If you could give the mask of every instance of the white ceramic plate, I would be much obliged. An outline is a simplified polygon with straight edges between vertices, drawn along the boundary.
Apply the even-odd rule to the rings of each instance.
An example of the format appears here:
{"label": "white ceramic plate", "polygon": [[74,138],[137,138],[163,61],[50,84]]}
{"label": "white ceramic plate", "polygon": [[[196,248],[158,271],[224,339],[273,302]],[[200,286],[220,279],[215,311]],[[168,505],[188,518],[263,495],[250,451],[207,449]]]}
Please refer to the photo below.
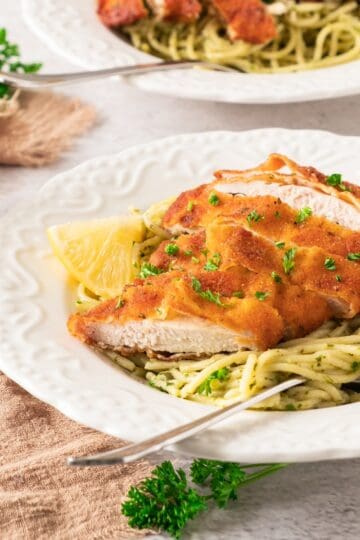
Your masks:
{"label": "white ceramic plate", "polygon": [[[215,169],[250,167],[264,160],[269,152],[284,152],[301,163],[315,165],[327,173],[340,172],[353,181],[360,178],[360,138],[344,137],[325,132],[266,129],[239,133],[223,132],[183,135],[161,140],[126,150],[117,155],[97,158],[54,178],[45,185],[34,199],[13,210],[0,227],[0,368],[13,379],[36,396],[52,405],[73,419],[104,432],[132,441],[137,441],[176,426],[209,411],[208,407],[169,396],[134,380],[127,374],[67,334],[66,320],[73,307],[73,293],[64,270],[50,252],[45,235],[45,227],[67,221],[113,215],[125,212],[131,203],[143,208],[156,201],[208,180]],[[360,456],[360,403],[333,408],[300,412],[247,412],[177,446],[176,450],[189,455],[248,462],[301,461]]]}
{"label": "white ceramic plate", "polygon": [[[297,102],[338,97],[360,93],[360,60],[335,67],[292,74],[275,74],[271,75],[214,73],[195,70],[165,72],[134,77],[126,80],[145,90],[189,98],[239,103],[274,103]],[[66,57],[75,64],[88,69],[93,69],[125,65],[153,61],[154,57],[145,54],[133,48],[103,26],[96,16],[95,2],[91,0],[74,0],[66,2],[62,0],[22,0],[24,18],[31,28],[51,47],[59,54]]]}

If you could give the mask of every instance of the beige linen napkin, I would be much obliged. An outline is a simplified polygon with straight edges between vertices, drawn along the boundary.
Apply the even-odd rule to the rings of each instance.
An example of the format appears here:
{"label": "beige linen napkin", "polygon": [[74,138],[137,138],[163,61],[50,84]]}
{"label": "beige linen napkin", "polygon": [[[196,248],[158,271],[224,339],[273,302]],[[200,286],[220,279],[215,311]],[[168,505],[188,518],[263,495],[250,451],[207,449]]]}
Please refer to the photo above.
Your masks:
{"label": "beige linen napkin", "polygon": [[82,134],[91,127],[95,120],[95,111],[92,107],[82,103],[77,99],[70,98],[63,95],[46,92],[32,92],[28,91],[19,93],[8,103],[0,99],[0,164],[7,165],[18,165],[32,167],[46,165],[56,160],[62,152],[68,148],[75,137]]}
{"label": "beige linen napkin", "polygon": [[120,446],[119,440],[79,425],[65,417],[56,410],[33,397],[4,375],[0,374],[0,516],[0,537],[5,540],[105,540],[110,539],[123,540],[142,537],[145,533],[129,529],[126,520],[120,513],[120,503],[131,485],[138,482],[149,473],[152,467],[144,461],[122,466],[87,468],[70,468],[65,463],[66,456],[92,453]]}

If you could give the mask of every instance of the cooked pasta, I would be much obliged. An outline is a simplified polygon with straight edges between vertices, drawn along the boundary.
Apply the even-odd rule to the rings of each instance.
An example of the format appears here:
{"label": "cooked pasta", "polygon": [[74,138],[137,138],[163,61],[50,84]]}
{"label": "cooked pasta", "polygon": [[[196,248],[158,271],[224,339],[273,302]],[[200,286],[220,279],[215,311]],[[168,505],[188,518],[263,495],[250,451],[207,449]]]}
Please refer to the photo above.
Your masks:
{"label": "cooked pasta", "polygon": [[329,322],[305,338],[285,342],[276,348],[265,351],[242,351],[232,354],[218,354],[208,359],[191,361],[186,360],[176,361],[147,360],[139,355],[132,360],[126,359],[114,352],[106,353],[122,367],[147,380],[154,387],[176,397],[187,399],[211,405],[226,406],[236,401],[245,400],[265,389],[278,383],[293,375],[303,377],[306,383],[262,402],[255,408],[270,410],[302,410],[343,404],[360,399],[358,394],[341,387],[345,384],[360,378],[360,317],[346,322]]}
{"label": "cooked pasta", "polygon": [[314,69],[333,66],[360,58],[360,9],[358,3],[354,0],[344,2],[336,0],[320,2],[307,2],[297,3],[291,0],[281,2],[285,7],[283,14],[275,15],[278,32],[277,38],[264,45],[254,45],[240,41],[231,42],[227,36],[224,24],[210,12],[206,12],[193,24],[177,24],[160,21],[153,17],[141,20],[135,24],[122,29],[135,47],[145,52],[169,59],[177,60],[186,59],[195,60],[200,59],[231,66],[245,72],[266,73],[280,73]]}

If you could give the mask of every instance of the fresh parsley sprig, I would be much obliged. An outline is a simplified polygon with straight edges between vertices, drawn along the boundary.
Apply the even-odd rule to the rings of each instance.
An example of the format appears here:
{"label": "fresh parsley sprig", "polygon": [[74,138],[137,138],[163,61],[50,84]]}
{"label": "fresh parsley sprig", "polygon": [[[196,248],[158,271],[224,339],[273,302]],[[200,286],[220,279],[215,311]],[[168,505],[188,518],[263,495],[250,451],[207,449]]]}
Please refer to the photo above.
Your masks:
{"label": "fresh parsley sprig", "polygon": [[[4,71],[13,72],[33,73],[39,71],[42,66],[42,63],[24,63],[20,61],[20,51],[18,45],[9,42],[7,36],[7,32],[5,28],[0,28],[0,70]],[[12,90],[10,86],[0,81],[0,99],[7,99],[11,96]]]}
{"label": "fresh parsley sprig", "polygon": [[131,487],[121,508],[123,515],[129,518],[129,525],[134,528],[143,529],[155,529],[167,532],[175,539],[179,539],[187,523],[202,512],[209,509],[209,502],[213,500],[218,507],[223,508],[232,500],[236,500],[238,489],[252,482],[283,468],[285,464],[257,465],[248,465],[242,468],[239,464],[202,459],[195,459],[191,465],[190,474],[193,483],[202,487],[201,492],[189,485],[188,477],[183,469],[175,469],[171,462],[165,461],[153,470],[150,477],[144,480],[137,486]]}

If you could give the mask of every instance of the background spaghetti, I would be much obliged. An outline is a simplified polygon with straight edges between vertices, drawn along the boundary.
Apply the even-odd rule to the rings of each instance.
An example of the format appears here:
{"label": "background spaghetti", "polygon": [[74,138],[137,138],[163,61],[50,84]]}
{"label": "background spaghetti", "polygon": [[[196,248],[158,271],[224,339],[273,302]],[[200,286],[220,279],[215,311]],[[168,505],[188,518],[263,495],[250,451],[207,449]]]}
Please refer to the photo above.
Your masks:
{"label": "background spaghetti", "polygon": [[275,15],[279,37],[264,45],[253,45],[240,41],[232,42],[227,38],[225,26],[213,15],[205,10],[204,14],[194,23],[185,25],[158,21],[155,17],[145,19],[122,29],[135,47],[145,52],[162,57],[176,60],[187,59],[201,59],[231,66],[246,72],[268,73],[291,72],[333,66],[360,58],[360,7],[356,1],[340,1],[308,2],[297,3],[291,0],[285,0],[281,3],[284,7],[285,14]]}

